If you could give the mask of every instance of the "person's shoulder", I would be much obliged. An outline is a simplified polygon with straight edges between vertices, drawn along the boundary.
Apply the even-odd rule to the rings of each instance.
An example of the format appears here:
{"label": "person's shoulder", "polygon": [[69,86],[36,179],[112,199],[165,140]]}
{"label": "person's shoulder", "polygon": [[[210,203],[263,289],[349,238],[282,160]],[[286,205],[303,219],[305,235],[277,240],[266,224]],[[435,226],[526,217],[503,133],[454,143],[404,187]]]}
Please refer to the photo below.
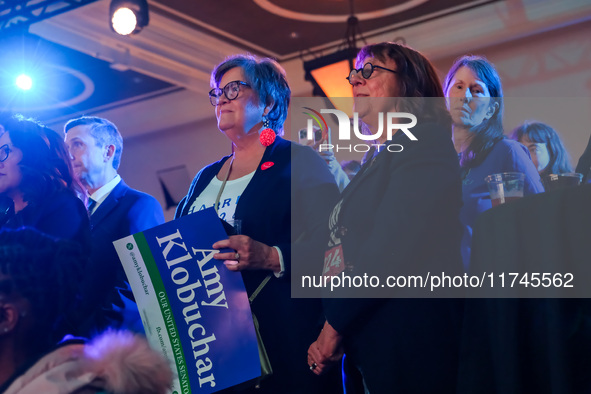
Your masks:
{"label": "person's shoulder", "polygon": [[144,204],[149,205],[160,204],[156,198],[149,194],[130,187],[122,179],[118,187],[121,187],[123,192],[122,197],[128,199],[133,199],[135,204]]}
{"label": "person's shoulder", "polygon": [[280,136],[277,136],[274,142],[270,147],[272,149],[272,153],[275,154],[283,154],[286,152],[288,152],[293,149],[298,149],[303,146],[300,145],[292,142],[292,141],[285,139]]}
{"label": "person's shoulder", "polygon": [[439,122],[429,121],[418,125],[414,128],[410,129],[410,132],[420,134],[418,135],[423,135],[431,140],[438,139],[444,139],[451,140],[452,134],[451,125]]}
{"label": "person's shoulder", "polygon": [[504,147],[506,149],[522,149],[523,145],[517,141],[510,139],[505,137],[498,142],[497,143],[500,147]]}
{"label": "person's shoulder", "polygon": [[209,164],[202,168],[203,169],[198,172],[202,172],[206,170],[213,169],[217,169],[219,170],[225,162],[227,160],[233,156],[231,155],[226,155],[219,160],[215,162]]}
{"label": "person's shoulder", "polygon": [[398,130],[394,135],[392,139],[392,143],[396,143],[402,145],[406,149],[420,149],[434,145],[439,145],[446,141],[450,142],[452,139],[451,126],[431,121],[427,122],[422,122],[411,128],[410,127],[405,130]]}
{"label": "person's shoulder", "polygon": [[277,137],[276,140],[275,144],[281,149],[304,149],[309,146],[306,146],[299,144],[287,139],[285,139],[281,137]]}
{"label": "person's shoulder", "polygon": [[68,188],[64,187],[63,187],[53,191],[49,196],[52,198],[69,199],[78,199],[76,193],[72,190]]}
{"label": "person's shoulder", "polygon": [[320,155],[320,154],[311,147],[306,145],[302,145],[288,140],[281,139],[283,145],[281,146],[282,152],[280,153],[290,161],[292,168],[296,168],[301,170],[314,168],[318,170],[320,168],[328,170],[328,166],[325,161]]}
{"label": "person's shoulder", "polygon": [[[84,221],[88,218],[88,214],[85,205],[82,200],[73,191],[65,187],[54,191],[52,193],[45,197],[43,201],[34,205],[38,208],[31,208],[36,209],[40,218],[53,218],[62,217],[66,220],[75,221],[80,220]],[[56,223],[56,226],[60,226],[64,223]]]}
{"label": "person's shoulder", "polygon": [[446,155],[452,161],[457,161],[457,155],[453,146],[451,127],[448,125],[435,122],[427,122],[416,125],[418,126],[409,129],[407,134],[402,130],[397,131],[392,141],[400,146],[400,152],[406,152],[402,155],[392,155],[392,162],[395,162],[399,159],[406,159],[408,155],[417,155],[417,158],[424,158],[425,156],[442,155]]}
{"label": "person's shoulder", "polygon": [[277,136],[273,144],[266,149],[271,149],[271,151],[265,153],[264,158],[270,160],[279,167],[299,165],[303,161],[310,162],[310,161],[314,162],[316,159],[321,157],[308,146],[304,146],[285,139],[279,136]]}
{"label": "person's shoulder", "polygon": [[84,208],[84,204],[76,194],[75,192],[65,187],[60,189],[56,190],[48,196],[46,200],[48,205],[52,205],[52,204],[61,206],[66,205],[71,205],[80,206]]}
{"label": "person's shoulder", "polygon": [[521,161],[525,160],[529,162],[532,161],[528,150],[525,146],[518,142],[507,138],[504,138],[495,144],[491,153],[495,156],[504,158],[506,159],[511,158],[512,161]]}
{"label": "person's shoulder", "polygon": [[194,177],[192,183],[190,184],[194,184],[201,176],[206,175],[212,177],[219,172],[225,161],[229,159],[232,155],[228,155],[223,157],[219,160],[215,162],[211,163],[200,169]]}
{"label": "person's shoulder", "polygon": [[129,195],[134,196],[139,199],[154,199],[155,201],[155,198],[149,194],[136,189],[132,188],[126,184],[122,181],[121,186],[126,189],[125,190],[125,195]]}
{"label": "person's shoulder", "polygon": [[117,207],[115,212],[121,217],[121,220],[127,220],[129,224],[132,234],[136,232],[142,231],[153,226],[164,222],[164,215],[162,206],[158,200],[149,194],[140,191],[127,186],[122,180],[117,187],[125,187],[123,194],[118,197]]}
{"label": "person's shoulder", "polygon": [[496,143],[493,149],[506,152],[523,151],[527,151],[527,150],[524,145],[523,145],[517,141],[511,139],[505,138],[503,138]]}
{"label": "person's shoulder", "polygon": [[298,157],[305,157],[307,158],[316,156],[320,157],[317,152],[315,152],[313,148],[309,146],[296,143],[292,141],[281,138],[277,138],[279,143],[278,149],[291,155],[292,159]]}

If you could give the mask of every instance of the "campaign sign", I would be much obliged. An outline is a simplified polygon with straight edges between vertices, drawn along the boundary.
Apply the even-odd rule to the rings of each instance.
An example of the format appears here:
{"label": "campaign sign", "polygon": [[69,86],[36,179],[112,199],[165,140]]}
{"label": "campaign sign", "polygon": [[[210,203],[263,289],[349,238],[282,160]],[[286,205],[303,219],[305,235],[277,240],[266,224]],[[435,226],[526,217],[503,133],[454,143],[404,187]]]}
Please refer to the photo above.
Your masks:
{"label": "campaign sign", "polygon": [[220,251],[211,248],[216,241],[227,238],[220,220],[212,207],[113,242],[117,251],[133,291],[149,342],[168,359],[177,376],[173,384],[173,393],[212,393],[260,376],[261,372],[257,341],[248,299],[241,275],[226,269],[222,261],[213,259],[213,255]]}

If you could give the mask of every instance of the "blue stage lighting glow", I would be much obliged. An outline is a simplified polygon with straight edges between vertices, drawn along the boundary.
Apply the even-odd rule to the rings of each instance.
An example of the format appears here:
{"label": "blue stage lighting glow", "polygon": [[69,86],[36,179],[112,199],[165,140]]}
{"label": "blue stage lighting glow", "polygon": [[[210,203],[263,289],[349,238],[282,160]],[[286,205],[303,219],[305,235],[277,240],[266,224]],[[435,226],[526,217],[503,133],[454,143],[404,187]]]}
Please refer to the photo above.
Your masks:
{"label": "blue stage lighting glow", "polygon": [[32,78],[26,74],[22,74],[17,77],[15,82],[17,87],[23,90],[29,90],[32,88],[33,82]]}

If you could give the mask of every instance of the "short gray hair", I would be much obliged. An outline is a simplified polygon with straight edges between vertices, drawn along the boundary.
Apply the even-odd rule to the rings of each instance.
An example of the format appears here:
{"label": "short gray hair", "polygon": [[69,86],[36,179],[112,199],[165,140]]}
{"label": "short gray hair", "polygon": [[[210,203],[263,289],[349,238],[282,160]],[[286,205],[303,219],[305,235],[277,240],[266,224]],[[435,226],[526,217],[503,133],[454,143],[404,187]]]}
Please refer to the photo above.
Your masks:
{"label": "short gray hair", "polygon": [[113,162],[113,168],[117,170],[120,164],[123,147],[123,142],[122,137],[117,128],[113,123],[106,119],[98,117],[88,116],[82,116],[68,121],[64,127],[65,133],[77,126],[86,125],[90,125],[90,135],[96,140],[97,146],[101,147],[107,145],[115,145],[115,150]]}
{"label": "short gray hair", "polygon": [[287,82],[285,70],[274,60],[269,58],[258,58],[252,55],[235,55],[228,58],[214,68],[211,75],[211,80],[210,84],[213,88],[218,87],[223,75],[228,71],[236,67],[240,67],[244,74],[246,81],[256,94],[260,102],[269,105],[273,102],[273,106],[267,116],[269,122],[269,126],[279,135],[283,135],[283,125],[286,119],[291,95],[291,91]]}

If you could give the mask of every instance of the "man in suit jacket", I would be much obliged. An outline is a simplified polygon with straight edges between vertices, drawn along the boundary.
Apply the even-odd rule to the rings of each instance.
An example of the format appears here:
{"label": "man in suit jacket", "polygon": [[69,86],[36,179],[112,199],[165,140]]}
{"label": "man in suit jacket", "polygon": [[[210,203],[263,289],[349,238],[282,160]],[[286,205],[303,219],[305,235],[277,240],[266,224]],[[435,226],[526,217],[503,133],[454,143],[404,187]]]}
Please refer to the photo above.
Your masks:
{"label": "man in suit jacket", "polygon": [[65,125],[66,141],[76,176],[86,188],[90,196],[88,208],[92,227],[92,247],[90,263],[82,284],[83,307],[81,313],[86,322],[81,329],[80,334],[88,335],[108,327],[123,327],[136,330],[142,330],[137,309],[126,281],[126,277],[112,242],[123,237],[151,228],[164,222],[163,209],[154,197],[128,187],[117,173],[122,153],[122,138],[115,125],[108,120],[96,117],[81,117],[70,121]]}

